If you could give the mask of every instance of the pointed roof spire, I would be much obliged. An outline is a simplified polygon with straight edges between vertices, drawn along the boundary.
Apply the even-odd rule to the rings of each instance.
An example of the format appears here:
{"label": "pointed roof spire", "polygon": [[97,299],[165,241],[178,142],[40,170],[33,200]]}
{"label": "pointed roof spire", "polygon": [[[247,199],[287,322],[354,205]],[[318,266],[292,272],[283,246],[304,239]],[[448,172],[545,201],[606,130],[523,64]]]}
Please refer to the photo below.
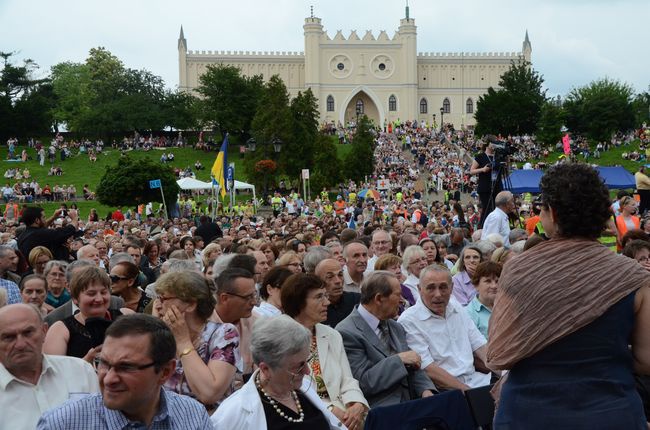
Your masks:
{"label": "pointed roof spire", "polygon": [[528,33],[527,29],[526,28],[525,36],[525,40],[524,42],[528,44],[530,44]]}
{"label": "pointed roof spire", "polygon": [[310,12],[311,18],[314,18],[314,8],[312,4],[310,7]]}
{"label": "pointed roof spire", "polygon": [[179,40],[181,39],[185,39],[184,34],[183,27],[181,24],[180,31]]}
{"label": "pointed roof spire", "polygon": [[410,17],[409,16],[409,9],[408,0],[406,0],[405,15],[406,20],[409,21]]}
{"label": "pointed roof spire", "polygon": [[186,40],[184,36],[183,26],[181,25],[179,37],[178,42],[178,49],[183,51],[187,50],[187,44]]}

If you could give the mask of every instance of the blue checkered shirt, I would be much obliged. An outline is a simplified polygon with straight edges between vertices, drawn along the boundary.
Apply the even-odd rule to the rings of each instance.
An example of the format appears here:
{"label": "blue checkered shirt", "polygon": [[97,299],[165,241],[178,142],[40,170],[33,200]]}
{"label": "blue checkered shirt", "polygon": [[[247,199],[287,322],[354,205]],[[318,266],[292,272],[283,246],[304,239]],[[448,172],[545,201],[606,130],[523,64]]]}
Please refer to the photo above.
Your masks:
{"label": "blue checkered shirt", "polygon": [[192,398],[161,389],[161,398],[159,410],[148,428],[144,423],[130,421],[120,411],[108,409],[104,406],[101,394],[92,394],[76,401],[71,401],[44,413],[37,424],[37,430],[48,430],[52,429],[69,430],[122,430],[126,429],[141,430],[210,430],[214,429],[204,406]]}
{"label": "blue checkered shirt", "polygon": [[0,277],[0,288],[3,288],[7,290],[7,304],[11,304],[22,303],[22,299],[18,285],[12,281],[7,280]]}

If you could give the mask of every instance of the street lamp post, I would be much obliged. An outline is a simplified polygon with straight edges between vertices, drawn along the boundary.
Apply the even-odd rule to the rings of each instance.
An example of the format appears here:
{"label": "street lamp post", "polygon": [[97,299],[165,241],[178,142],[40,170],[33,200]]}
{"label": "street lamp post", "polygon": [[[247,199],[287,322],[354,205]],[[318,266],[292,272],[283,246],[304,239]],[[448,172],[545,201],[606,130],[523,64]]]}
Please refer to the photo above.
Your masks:
{"label": "street lamp post", "polygon": [[361,106],[357,104],[356,109],[356,121],[355,126],[357,129],[358,132],[359,116],[360,116],[362,112],[361,111]]}
{"label": "street lamp post", "polygon": [[434,114],[436,113],[432,114],[433,120],[431,129],[433,130],[435,127],[436,114]]}
{"label": "street lamp post", "polygon": [[445,111],[444,107],[442,107],[440,108],[441,122],[441,132],[443,131],[444,121],[444,115]]}

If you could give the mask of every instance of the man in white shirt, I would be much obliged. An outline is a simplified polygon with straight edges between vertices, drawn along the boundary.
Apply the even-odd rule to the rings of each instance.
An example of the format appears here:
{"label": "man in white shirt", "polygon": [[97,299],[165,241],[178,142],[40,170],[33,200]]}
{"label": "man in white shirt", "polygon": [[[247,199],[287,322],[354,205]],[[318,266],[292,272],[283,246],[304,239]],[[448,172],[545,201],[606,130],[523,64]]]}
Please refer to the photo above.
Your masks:
{"label": "man in white shirt", "polygon": [[367,262],[367,266],[365,274],[368,274],[374,270],[374,266],[378,258],[390,252],[392,248],[392,240],[390,234],[386,231],[382,229],[377,229],[372,233],[371,240],[371,248],[373,255]]}
{"label": "man in white shirt", "polygon": [[499,234],[503,239],[504,247],[510,247],[509,238],[510,230],[508,218],[509,213],[515,210],[515,206],[514,197],[512,193],[508,191],[503,191],[498,193],[495,199],[495,210],[488,215],[483,226],[481,237],[481,240],[486,240],[489,235],[495,233]]}
{"label": "man in white shirt", "polygon": [[398,321],[405,329],[408,346],[420,355],[422,360],[421,366],[439,389],[458,389],[465,390],[490,384],[490,375],[476,371],[474,364],[475,357],[484,363],[486,362],[486,340],[469,317],[467,313],[457,301],[451,299],[453,285],[450,272],[444,267],[432,265],[422,270],[419,284],[420,298],[416,304],[402,313]]}
{"label": "man in white shirt", "polygon": [[23,304],[14,304],[0,309],[0,409],[3,413],[0,429],[34,429],[42,413],[71,399],[79,398],[87,394],[98,392],[99,388],[97,376],[92,366],[83,360],[73,357],[46,355],[42,354],[42,347],[47,327],[43,322],[40,313],[31,306]]}
{"label": "man in white shirt", "polygon": [[360,293],[360,286],[364,277],[364,273],[367,268],[368,254],[368,250],[364,243],[359,240],[354,240],[347,243],[343,249],[343,255],[346,260],[346,265],[344,268],[344,291]]}

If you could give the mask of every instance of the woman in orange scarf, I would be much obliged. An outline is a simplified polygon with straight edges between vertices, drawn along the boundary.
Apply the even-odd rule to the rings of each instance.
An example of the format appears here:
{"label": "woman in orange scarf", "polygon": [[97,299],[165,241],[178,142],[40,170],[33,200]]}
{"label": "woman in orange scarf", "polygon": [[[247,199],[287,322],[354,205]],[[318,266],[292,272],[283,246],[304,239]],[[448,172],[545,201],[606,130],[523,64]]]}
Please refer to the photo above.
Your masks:
{"label": "woman in orange scarf", "polygon": [[650,375],[650,276],[636,261],[613,253],[596,241],[610,216],[608,192],[595,170],[584,164],[561,164],[550,169],[541,180],[542,200],[541,221],[550,240],[539,244],[505,264],[489,326],[488,365],[491,369],[510,370],[495,389],[499,403],[494,423],[496,428],[527,429],[647,429],[642,402],[636,390],[633,372]]}
{"label": "woman in orange scarf", "polygon": [[616,225],[618,234],[617,241],[617,249],[620,253],[622,249],[622,238],[629,230],[638,229],[640,228],[640,218],[636,214],[638,210],[638,204],[631,196],[626,196],[620,199],[620,209],[621,215],[616,217]]}

